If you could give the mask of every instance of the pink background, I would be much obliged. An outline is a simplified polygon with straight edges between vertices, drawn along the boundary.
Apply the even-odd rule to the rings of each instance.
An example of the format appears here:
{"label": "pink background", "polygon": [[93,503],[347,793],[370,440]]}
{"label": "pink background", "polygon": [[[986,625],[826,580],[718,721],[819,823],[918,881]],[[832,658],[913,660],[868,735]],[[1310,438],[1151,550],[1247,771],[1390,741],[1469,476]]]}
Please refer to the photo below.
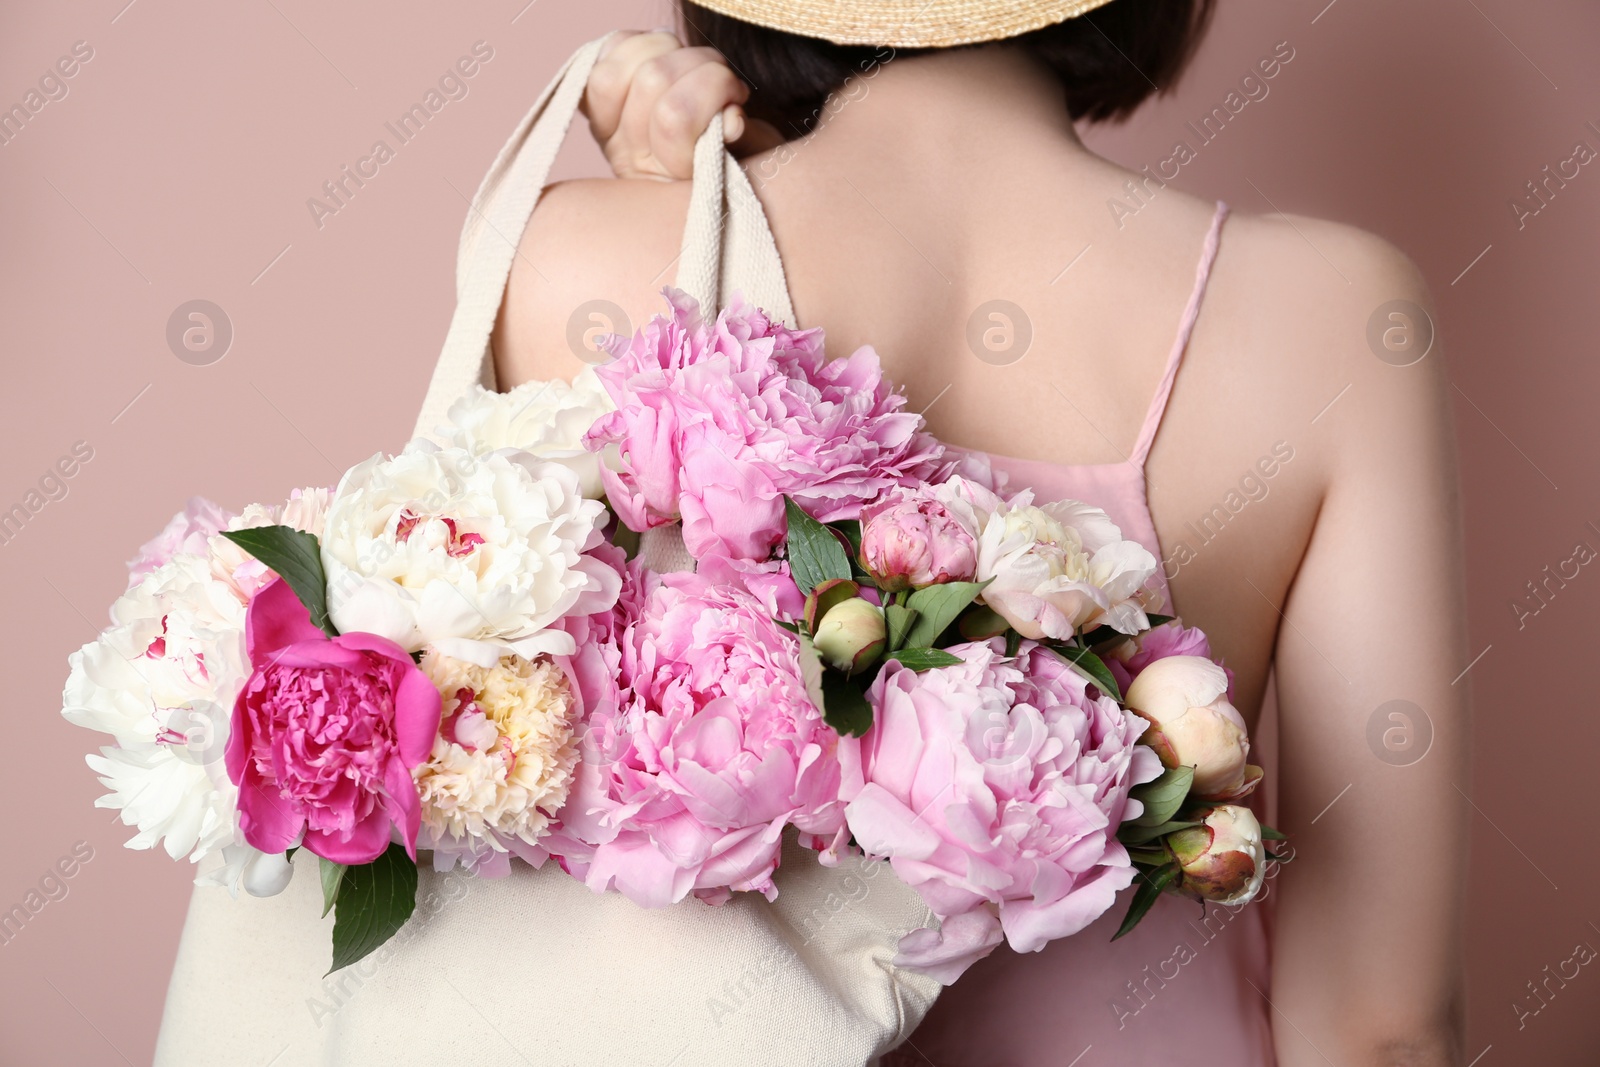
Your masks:
{"label": "pink background", "polygon": [[[188,867],[119,847],[129,834],[91,803],[101,790],[81,760],[94,738],[57,716],[66,654],[92,636],[124,581],[121,560],[196,491],[235,507],[321,480],[406,434],[451,312],[454,241],[471,192],[509,129],[569,50],[609,28],[667,23],[662,2],[567,0],[323,5],[302,0],[226,5],[180,0],[99,0],[85,4],[6,3],[0,17],[0,107],[16,102],[79,40],[95,55],[0,153],[5,270],[0,292],[0,340],[7,364],[0,511],[22,502],[56,460],[84,440],[94,455],[0,552],[6,658],[15,679],[2,714],[11,741],[0,912],[20,902],[79,840],[94,856],[0,953],[0,1059],[9,1064],[149,1062],[187,893]],[[1600,853],[1589,813],[1600,659],[1590,653],[1600,580],[1587,566],[1520,629],[1510,602],[1583,541],[1600,549],[1600,474],[1596,473],[1595,249],[1600,246],[1600,167],[1586,167],[1520,230],[1507,201],[1582,140],[1600,149],[1600,9],[1579,0],[1410,0],[1228,0],[1182,92],[1092,142],[1133,167],[1154,162],[1281,40],[1296,57],[1182,174],[1178,184],[1252,212],[1280,209],[1352,222],[1394,240],[1423,267],[1439,300],[1465,478],[1470,600],[1477,716],[1472,818],[1469,1049],[1480,1065],[1593,1063],[1600,1038],[1600,975],[1580,973],[1519,1028],[1514,1003],[1537,1008],[1526,984],[1600,938]],[[480,39],[495,51],[468,86],[319,230],[305,202],[386,134],[383,129]],[[213,366],[189,366],[169,351],[164,332],[173,308],[196,297],[220,304],[234,324],[232,348]],[[563,172],[596,172],[599,154],[576,138]],[[1373,624],[1404,633],[1406,605],[1374,605]],[[1372,871],[1374,892],[1397,872]]]}

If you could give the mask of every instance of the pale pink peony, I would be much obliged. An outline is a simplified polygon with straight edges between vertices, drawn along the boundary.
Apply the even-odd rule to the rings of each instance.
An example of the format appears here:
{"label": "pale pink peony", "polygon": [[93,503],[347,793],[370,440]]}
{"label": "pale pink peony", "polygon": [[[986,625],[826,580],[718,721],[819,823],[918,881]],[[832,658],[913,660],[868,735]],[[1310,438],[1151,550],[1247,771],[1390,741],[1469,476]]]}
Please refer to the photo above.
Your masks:
{"label": "pale pink peony", "polygon": [[189,500],[184,511],[175,514],[158,535],[145,543],[128,563],[129,574],[128,589],[133,589],[149,573],[179,554],[205,556],[209,539],[227,526],[232,515],[219,505],[197,495]]}
{"label": "pale pink peony", "polygon": [[976,539],[938,498],[938,491],[929,485],[894,489],[862,510],[860,564],[878,580],[881,589],[896,591],[952,581],[971,581],[976,571]]}
{"label": "pale pink peony", "polygon": [[440,725],[440,696],[432,681],[397,644],[372,634],[348,633],[331,639],[311,623],[309,614],[285,581],[277,580],[258,593],[247,611],[247,643],[253,670],[235,704],[225,757],[229,777],[239,788],[240,829],[250,846],[276,854],[299,842],[316,855],[345,865],[371,862],[387,849],[394,829],[414,858],[421,809],[411,770],[428,758]]}
{"label": "pale pink peony", "polygon": [[[741,585],[716,583],[699,573],[658,575],[631,564],[612,627],[595,615],[570,624],[582,632],[577,660],[589,654],[593,662],[574,671],[584,708],[581,762],[558,829],[541,842],[570,872],[598,892],[614,887],[642,906],[667,906],[690,894],[718,904],[735,891],[755,890],[772,899],[784,828],[792,823],[814,844],[838,834],[843,822],[835,735],[808,694],[795,636],[775,623],[762,603]],[[618,669],[612,684],[603,675],[606,638],[616,641]]]}
{"label": "pale pink peony", "polygon": [[626,524],[639,531],[682,519],[684,543],[696,560],[714,554],[752,560],[764,560],[785,537],[784,494],[823,522],[852,517],[887,488],[928,478],[937,471],[943,447],[922,431],[921,416],[903,410],[906,400],[884,381],[875,352],[864,347],[847,358],[827,360],[820,330],[792,331],[738,300],[708,323],[694,300],[669,288],[670,316],[656,316],[631,338],[613,339],[613,361],[596,371],[618,409],[597,421],[585,440],[591,451],[615,445],[621,454],[619,469],[600,472],[611,503]]}
{"label": "pale pink peony", "polygon": [[987,582],[980,599],[1025,638],[1065,640],[1103,625],[1125,634],[1135,634],[1149,627],[1143,604],[1148,597],[1147,585],[1159,566],[1153,555],[1139,543],[1124,539],[1120,529],[1102,509],[1071,499],[1035,505],[1033,490],[1024,490],[1006,500],[978,483],[956,476],[937,488],[938,497],[977,539],[977,580]]}
{"label": "pale pink peony", "polygon": [[1097,691],[1049,650],[1026,640],[1010,660],[1001,639],[952,647],[964,664],[916,673],[891,661],[870,689],[876,723],[862,738],[842,738],[840,752],[848,829],[867,854],[889,858],[896,875],[918,891],[942,923],[941,931],[917,930],[902,941],[898,963],[919,969],[948,984],[1005,938],[1016,952],[1040,951],[1048,941],[1078,933],[1105,912],[1135,876],[1128,855],[1115,836],[1120,823],[1143,810],[1128,791],[1162,773],[1156,754],[1136,743],[1144,724]]}

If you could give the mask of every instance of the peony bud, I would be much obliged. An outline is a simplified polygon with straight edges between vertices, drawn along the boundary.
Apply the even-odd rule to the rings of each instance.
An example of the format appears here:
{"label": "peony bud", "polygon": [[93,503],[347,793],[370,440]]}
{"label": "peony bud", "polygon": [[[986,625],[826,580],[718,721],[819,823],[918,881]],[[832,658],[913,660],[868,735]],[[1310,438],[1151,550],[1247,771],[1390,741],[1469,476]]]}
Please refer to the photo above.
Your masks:
{"label": "peony bud", "polygon": [[264,853],[258,852],[245,863],[242,874],[242,884],[248,894],[257,897],[270,897],[279,894],[287,887],[294,873],[294,868],[285,853]]}
{"label": "peony bud", "polygon": [[1259,823],[1249,808],[1237,805],[1221,805],[1196,811],[1192,818],[1202,820],[1202,825],[1178,831],[1166,837],[1167,847],[1182,870],[1179,890],[1199,899],[1230,906],[1241,905],[1253,899],[1260,889],[1265,876],[1266,856]]}
{"label": "peony bud", "polygon": [[1195,768],[1191,796],[1206,800],[1237,800],[1249,794],[1260,781],[1262,770],[1248,764],[1249,743],[1244,720],[1227,699],[1228,677],[1221,667],[1200,656],[1171,656],[1149,663],[1126,690],[1126,706],[1151,724],[1139,740],[1156,751],[1165,767],[1189,766]]}
{"label": "peony bud", "polygon": [[976,542],[971,532],[928,490],[901,489],[892,491],[877,503],[863,510],[860,564],[873,575],[881,589],[892,592],[955,581],[970,581],[976,573]]}
{"label": "peony bud", "polygon": [[814,646],[825,662],[846,673],[855,673],[874,662],[883,651],[887,635],[886,621],[882,609],[860,598],[850,598],[828,609],[816,626],[813,636]]}

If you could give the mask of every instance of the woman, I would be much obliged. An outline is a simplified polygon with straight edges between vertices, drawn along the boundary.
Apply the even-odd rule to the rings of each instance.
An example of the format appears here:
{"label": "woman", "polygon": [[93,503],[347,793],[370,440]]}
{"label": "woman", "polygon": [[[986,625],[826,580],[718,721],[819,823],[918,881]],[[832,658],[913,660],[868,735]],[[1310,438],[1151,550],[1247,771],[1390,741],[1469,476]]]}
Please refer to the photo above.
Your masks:
{"label": "woman", "polygon": [[[1439,353],[1400,368],[1368,345],[1368,323],[1385,304],[1429,305],[1417,269],[1383,241],[1345,226],[1293,216],[1238,216],[1096,156],[1080,143],[1072,120],[1120,118],[1176,79],[1208,20],[1205,0],[1115,1],[1079,17],[967,47],[940,47],[939,28],[897,18],[895,4],[773,5],[725,0],[681,7],[690,49],[663,33],[627,37],[606,56],[590,81],[587,113],[620,176],[687,177],[695,137],[720,110],[760,149],[742,159],[771,222],[800,324],[825,327],[833,353],[871,343],[941,439],[993,454],[1013,483],[1101,502],[1128,531],[1152,528],[1176,610],[1207,633],[1236,676],[1236,700],[1256,731],[1274,669],[1280,718],[1275,821],[1291,832],[1296,859],[1276,876],[1270,899],[1223,923],[1169,897],[1132,936],[1109,945],[1116,917],[1026,958],[1002,949],[944,993],[900,1057],[946,1067],[1083,1063],[1439,1064],[1460,1062],[1462,859],[1467,694],[1453,682],[1466,662],[1452,443]],[[549,339],[565,337],[574,310],[604,299],[637,324],[660,309],[658,290],[678,252],[689,191],[686,182],[590,180],[548,188],[522,240],[494,338],[500,385],[574,374],[583,364]],[[1392,699],[1410,700],[1431,720],[1432,748],[1411,766],[1390,766],[1369,743],[1369,724]],[[995,3],[982,11],[1023,30],[1029,4]],[[911,4],[935,24],[941,4]]]}
{"label": "woman", "polygon": [[[1096,157],[1077,140],[1072,120],[1121,117],[1177,77],[1206,20],[1197,0],[772,4],[754,0],[682,8],[694,50],[658,33],[617,40],[589,83],[588,114],[620,175],[687,177],[700,131],[720,115],[752,152],[743,161],[772,229],[736,233],[763,269],[744,283],[826,335],[835,354],[869,342],[942,440],[989,454],[1015,487],[1095,502],[1164,561],[1164,594],[1236,672],[1235,702],[1258,727],[1273,671],[1282,708],[1277,758],[1265,761],[1296,856],[1261,903],[1232,911],[1164,897],[1133,933],[1111,945],[1117,914],[1026,957],[1000,949],[943,993],[897,1057],[947,1067],[1119,1064],[1439,1064],[1460,1062],[1460,925],[1466,694],[1453,684],[1465,663],[1451,446],[1438,353],[1410,362],[1367,340],[1395,306],[1421,316],[1428,301],[1414,267],[1377,239],[1308,219],[1238,217]],[[307,1064],[460,1062],[859,1063],[873,1059],[932,995],[884,978],[896,932],[862,916],[896,898],[893,879],[855,886],[865,896],[833,903],[816,939],[785,913],[824,869],[794,862],[777,901],[643,910],[614,894],[596,896],[549,865],[498,881],[423,874],[415,933],[316,984],[328,943],[309,870],[277,898],[233,902],[205,889],[194,896],[163,1020],[157,1063],[265,1062]],[[463,295],[421,429],[485,370],[501,385],[575,375],[591,351],[576,343],[598,306],[637,325],[662,309],[659,287],[688,273],[703,295],[732,295],[700,255],[719,221],[699,181],[600,180],[538,187],[583,84],[576,59],[497,162],[468,223]],[[1385,760],[1393,700],[1410,701],[1432,732],[1423,759]],[[728,983],[706,983],[707,963],[726,966]],[[500,240],[495,270],[477,269]]]}

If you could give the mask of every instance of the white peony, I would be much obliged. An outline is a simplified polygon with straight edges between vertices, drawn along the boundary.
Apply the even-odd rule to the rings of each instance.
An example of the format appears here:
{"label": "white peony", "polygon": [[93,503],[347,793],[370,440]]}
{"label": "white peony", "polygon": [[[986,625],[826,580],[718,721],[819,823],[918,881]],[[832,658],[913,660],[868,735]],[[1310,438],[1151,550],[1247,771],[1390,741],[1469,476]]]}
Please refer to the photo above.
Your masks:
{"label": "white peony", "polygon": [[582,438],[597,420],[615,408],[592,367],[587,367],[571,383],[561,380],[529,381],[504,394],[475,386],[473,392],[456,401],[447,412],[451,423],[435,432],[440,443],[478,455],[509,448],[523,451],[570,468],[577,475],[586,498],[602,498],[601,456],[585,449]]}
{"label": "white peony", "polygon": [[110,734],[117,742],[86,758],[111,792],[96,805],[121,810],[123,823],[139,829],[128,847],[149,849],[161,841],[173,859],[186,855],[196,861],[215,848],[234,843],[235,790],[221,766],[232,704],[247,674],[244,634],[245,607],[229,586],[212,577],[207,559],[185,553],[156,568],[112,605],[113,626],[69,658],[70,674],[63,693],[63,716],[75,724]]}
{"label": "white peony", "polygon": [[1121,531],[1103,510],[1070,499],[1035,507],[1031,489],[1006,500],[976,484],[956,476],[939,488],[941,501],[972,532],[978,543],[977,581],[989,581],[980,598],[1025,638],[1064,640],[1085,629],[1105,624],[1120,632],[1134,635],[1149,626],[1140,592],[1156,571],[1156,558],[1139,543],[1123,539]]}
{"label": "white peony", "polygon": [[583,497],[577,476],[569,468],[512,450],[481,455],[417,439],[393,458],[379,455],[351,469],[341,481],[328,511],[321,545],[332,619],[339,630],[378,633],[415,652],[428,645],[445,654],[490,667],[507,651],[530,659],[542,654],[569,655],[576,649],[571,635],[549,628],[565,615],[604,611],[615,603],[622,580],[614,568],[585,553],[601,544],[605,505]]}

